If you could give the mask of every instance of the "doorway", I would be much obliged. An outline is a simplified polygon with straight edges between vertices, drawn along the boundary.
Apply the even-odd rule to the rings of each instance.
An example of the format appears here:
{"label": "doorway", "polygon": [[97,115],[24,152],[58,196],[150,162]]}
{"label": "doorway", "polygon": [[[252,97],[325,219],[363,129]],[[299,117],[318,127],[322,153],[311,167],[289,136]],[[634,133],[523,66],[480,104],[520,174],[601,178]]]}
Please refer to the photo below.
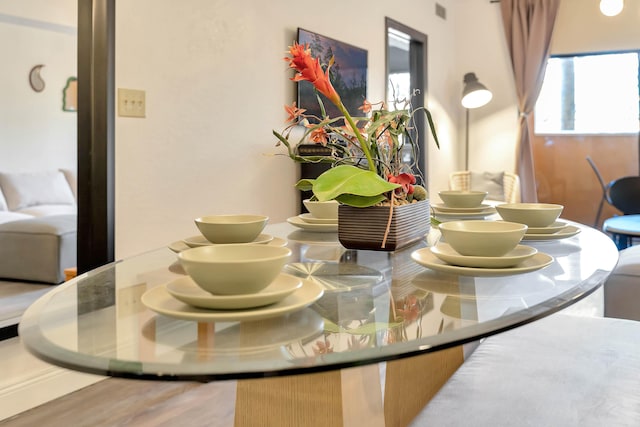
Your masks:
{"label": "doorway", "polygon": [[[388,17],[385,19],[386,39],[386,101],[389,108],[393,108],[394,100],[410,99],[412,109],[420,109],[425,107],[427,79],[427,36]],[[416,176],[427,178],[425,140],[429,138],[424,114],[414,115],[415,125],[411,133],[412,140],[417,141],[418,152],[412,150],[411,144],[404,144],[402,156],[405,163],[414,165],[412,170]]]}

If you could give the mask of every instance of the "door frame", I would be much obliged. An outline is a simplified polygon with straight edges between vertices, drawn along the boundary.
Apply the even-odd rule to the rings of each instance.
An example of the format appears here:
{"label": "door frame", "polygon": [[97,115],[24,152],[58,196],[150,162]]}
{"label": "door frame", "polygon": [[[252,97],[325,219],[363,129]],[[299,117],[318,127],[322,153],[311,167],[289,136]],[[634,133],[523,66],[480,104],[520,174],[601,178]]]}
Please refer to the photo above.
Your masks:
{"label": "door frame", "polygon": [[[410,87],[421,89],[421,95],[411,100],[413,108],[426,108],[427,85],[428,79],[427,77],[428,39],[427,35],[405,25],[388,17],[385,17],[385,76],[388,81],[389,75],[389,60],[390,56],[389,47],[389,29],[392,28],[410,36],[410,45],[409,49],[410,61],[410,74],[411,76]],[[428,154],[426,141],[430,140],[430,136],[427,130],[426,120],[424,114],[416,114],[414,117],[415,127],[419,136],[418,141],[419,152],[418,167],[424,176],[427,181],[427,171],[426,167]],[[388,99],[388,85],[385,81],[385,99]]]}
{"label": "door frame", "polygon": [[77,239],[77,271],[81,273],[114,261],[115,161],[114,121],[115,75],[115,0],[78,0],[78,118],[77,122],[78,156],[78,216]]}

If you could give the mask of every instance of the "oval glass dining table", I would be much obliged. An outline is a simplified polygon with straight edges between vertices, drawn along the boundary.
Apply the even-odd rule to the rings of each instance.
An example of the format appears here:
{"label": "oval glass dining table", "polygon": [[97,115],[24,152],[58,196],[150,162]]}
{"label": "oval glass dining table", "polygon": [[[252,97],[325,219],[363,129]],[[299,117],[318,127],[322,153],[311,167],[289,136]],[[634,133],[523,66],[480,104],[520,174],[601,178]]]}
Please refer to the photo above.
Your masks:
{"label": "oval glass dining table", "polygon": [[151,380],[180,380],[206,382],[232,379],[237,381],[236,425],[252,425],[247,414],[265,407],[278,420],[305,414],[307,425],[357,425],[363,422],[362,413],[350,421],[345,407],[364,406],[369,418],[377,416],[373,406],[381,407],[378,419],[367,420],[374,425],[404,425],[463,362],[462,345],[526,324],[566,308],[599,288],[617,262],[617,250],[610,238],[593,228],[570,222],[578,234],[562,239],[546,236],[521,242],[553,257],[551,264],[538,270],[505,269],[492,274],[481,268],[436,271],[415,262],[411,254],[426,251],[440,239],[436,228],[421,242],[396,252],[349,250],[342,247],[332,226],[316,227],[311,231],[282,223],[269,225],[264,232],[271,244],[286,244],[294,253],[284,272],[302,279],[305,292],[295,293],[275,305],[237,311],[194,309],[173,299],[164,287],[186,277],[175,254],[187,246],[181,241],[89,271],[53,289],[28,308],[18,328],[26,349],[43,360],[66,368],[100,375]]}

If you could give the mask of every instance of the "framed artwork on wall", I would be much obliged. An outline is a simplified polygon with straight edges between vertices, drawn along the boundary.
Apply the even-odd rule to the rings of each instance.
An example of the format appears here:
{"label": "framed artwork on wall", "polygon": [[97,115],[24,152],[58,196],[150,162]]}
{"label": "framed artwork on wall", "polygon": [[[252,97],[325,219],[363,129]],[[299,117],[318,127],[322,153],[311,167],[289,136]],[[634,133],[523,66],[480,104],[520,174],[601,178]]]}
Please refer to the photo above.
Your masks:
{"label": "framed artwork on wall", "polygon": [[[303,29],[298,27],[297,42],[302,45],[309,44],[312,55],[319,58],[322,66],[326,68],[332,56],[336,59],[330,71],[330,79],[337,92],[341,95],[343,103],[351,115],[357,115],[361,114],[358,109],[366,98],[367,92],[367,78],[368,56],[367,50]],[[297,107],[306,109],[308,113],[321,117],[320,108],[318,104],[315,91],[312,84],[306,81],[300,81],[297,87]],[[337,108],[321,95],[327,114],[332,117],[341,115]]]}
{"label": "framed artwork on wall", "polygon": [[77,111],[77,77],[69,77],[63,90],[62,96],[63,104],[62,111],[73,112]]}

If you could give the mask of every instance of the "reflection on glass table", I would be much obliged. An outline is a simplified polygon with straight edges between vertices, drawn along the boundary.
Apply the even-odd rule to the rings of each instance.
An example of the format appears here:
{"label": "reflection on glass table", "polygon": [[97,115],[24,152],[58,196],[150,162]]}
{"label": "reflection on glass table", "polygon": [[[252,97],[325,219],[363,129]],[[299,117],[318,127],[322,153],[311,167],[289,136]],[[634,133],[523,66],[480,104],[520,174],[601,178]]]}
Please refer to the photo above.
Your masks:
{"label": "reflection on glass table", "polygon": [[287,242],[294,255],[283,271],[312,284],[320,293],[292,309],[274,313],[270,306],[254,309],[268,311],[257,322],[253,316],[197,315],[191,320],[184,314],[194,309],[177,300],[171,300],[171,309],[161,314],[148,308],[150,295],[172,298],[164,286],[185,276],[172,249],[162,248],[94,270],[56,288],[29,308],[20,326],[20,333],[27,347],[36,355],[58,365],[91,373],[138,378],[164,378],[205,380],[258,377],[324,371],[395,359],[433,351],[464,343],[529,322],[564,308],[597,289],[617,260],[617,251],[608,237],[592,228],[576,225],[583,232],[566,239],[526,243],[554,259],[550,266],[534,271],[497,277],[485,274],[465,275],[434,271],[415,262],[411,256],[438,240],[432,237],[401,251],[389,252],[346,250],[339,245],[335,233],[309,233],[284,223],[267,226],[265,232]]}

